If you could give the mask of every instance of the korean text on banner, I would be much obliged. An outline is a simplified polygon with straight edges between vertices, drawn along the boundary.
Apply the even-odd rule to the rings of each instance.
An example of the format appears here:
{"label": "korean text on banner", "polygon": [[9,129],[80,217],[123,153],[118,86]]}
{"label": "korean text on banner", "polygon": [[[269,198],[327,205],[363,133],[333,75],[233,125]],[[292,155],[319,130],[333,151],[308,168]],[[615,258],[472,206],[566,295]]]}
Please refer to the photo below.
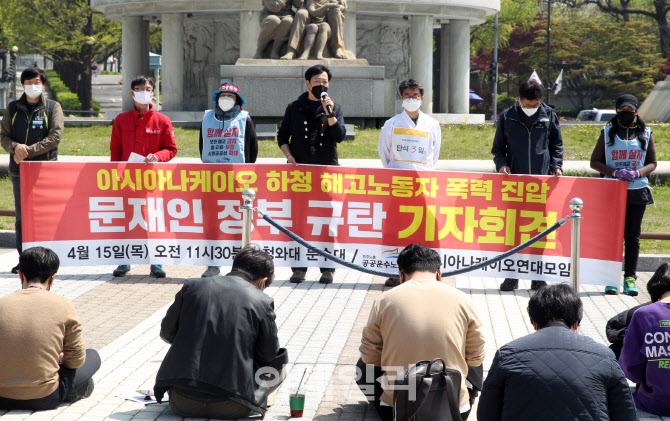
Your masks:
{"label": "korean text on banner", "polygon": [[[395,273],[397,253],[410,243],[420,243],[435,249],[443,256],[443,271],[466,267],[493,257],[533,237],[569,213],[568,201],[579,196],[586,202],[583,210],[581,275],[582,283],[607,284],[620,276],[626,191],[625,182],[592,178],[499,175],[495,174],[336,167],[238,164],[230,165],[200,164],[175,164],[24,162],[21,173],[24,248],[41,244],[57,251],[63,265],[113,265],[119,262],[201,265],[229,265],[239,248],[242,228],[241,192],[248,187],[257,190],[256,205],[278,222],[316,246],[353,263]],[[570,272],[570,229],[562,228],[519,253],[471,274],[479,276],[568,281]],[[252,240],[274,256],[277,266],[337,266],[294,243],[254,213]],[[608,201],[591,199],[606,196]]]}

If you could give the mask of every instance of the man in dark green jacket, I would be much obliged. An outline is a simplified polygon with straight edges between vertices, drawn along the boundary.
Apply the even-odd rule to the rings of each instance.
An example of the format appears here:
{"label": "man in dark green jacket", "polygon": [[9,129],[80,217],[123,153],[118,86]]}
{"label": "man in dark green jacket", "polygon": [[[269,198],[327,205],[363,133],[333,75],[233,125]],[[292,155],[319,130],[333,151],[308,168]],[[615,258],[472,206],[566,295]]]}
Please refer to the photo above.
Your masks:
{"label": "man in dark green jacket", "polygon": [[[64,123],[63,112],[60,103],[47,99],[43,94],[43,89],[46,82],[46,74],[43,69],[34,67],[25,69],[21,75],[21,83],[25,92],[19,99],[11,102],[5,111],[0,130],[0,141],[3,148],[10,154],[9,161],[9,168],[12,181],[16,215],[15,227],[17,252],[22,253],[21,221],[20,162],[25,161],[53,161],[57,160],[58,145],[62,138]],[[12,273],[18,273],[18,265],[12,269]]]}

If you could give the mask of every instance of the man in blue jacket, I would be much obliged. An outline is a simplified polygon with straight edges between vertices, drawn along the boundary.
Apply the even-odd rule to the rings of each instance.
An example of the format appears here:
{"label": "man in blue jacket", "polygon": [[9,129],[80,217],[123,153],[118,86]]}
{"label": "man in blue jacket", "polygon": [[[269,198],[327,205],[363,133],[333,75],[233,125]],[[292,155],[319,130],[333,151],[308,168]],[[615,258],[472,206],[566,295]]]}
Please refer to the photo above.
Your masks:
{"label": "man in blue jacket", "polygon": [[583,305],[578,293],[567,284],[554,284],[541,289],[529,299],[528,312],[536,332],[508,343],[497,351],[483,387],[478,406],[477,421],[506,421],[529,420],[556,421],[574,420],[629,421],[636,419],[636,413],[629,385],[611,350],[588,337],[577,333],[583,314]]}
{"label": "man in blue jacket", "polygon": [[[499,120],[491,152],[494,156],[494,161],[497,171],[502,174],[529,174],[562,176],[563,150],[562,137],[558,118],[552,106],[542,103],[543,90],[541,85],[534,81],[528,81],[520,84],[518,102],[513,105],[502,113]],[[518,279],[506,278],[500,287],[500,291],[511,291],[518,288]],[[531,289],[536,290],[546,285],[545,281],[531,281]]]}

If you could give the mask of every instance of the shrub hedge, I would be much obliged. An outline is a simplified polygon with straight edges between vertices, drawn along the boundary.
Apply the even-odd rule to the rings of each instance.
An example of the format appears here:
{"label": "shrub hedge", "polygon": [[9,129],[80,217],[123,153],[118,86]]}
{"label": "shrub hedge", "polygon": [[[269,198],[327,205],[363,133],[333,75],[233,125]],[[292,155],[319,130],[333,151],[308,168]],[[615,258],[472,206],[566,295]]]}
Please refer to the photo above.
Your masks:
{"label": "shrub hedge", "polygon": [[[82,105],[76,93],[71,92],[69,88],[64,84],[55,70],[51,69],[46,70],[48,79],[47,83],[53,96],[53,99],[59,102],[64,110],[82,110]],[[100,111],[100,104],[96,101],[92,99],[92,106],[95,111]]]}

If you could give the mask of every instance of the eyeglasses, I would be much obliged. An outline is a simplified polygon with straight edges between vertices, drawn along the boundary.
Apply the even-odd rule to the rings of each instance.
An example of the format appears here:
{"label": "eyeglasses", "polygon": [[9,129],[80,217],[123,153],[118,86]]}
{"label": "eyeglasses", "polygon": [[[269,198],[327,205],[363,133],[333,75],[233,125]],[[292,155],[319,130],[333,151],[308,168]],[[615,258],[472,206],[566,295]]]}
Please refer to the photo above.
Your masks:
{"label": "eyeglasses", "polygon": [[150,87],[149,87],[145,89],[136,88],[132,90],[135,92],[142,92],[146,91],[150,93],[154,92],[152,91],[154,90]]}
{"label": "eyeglasses", "polygon": [[421,96],[420,94],[416,94],[411,96],[409,95],[405,95],[401,96],[401,99],[405,100],[406,99],[413,99],[418,100],[422,97]]}

